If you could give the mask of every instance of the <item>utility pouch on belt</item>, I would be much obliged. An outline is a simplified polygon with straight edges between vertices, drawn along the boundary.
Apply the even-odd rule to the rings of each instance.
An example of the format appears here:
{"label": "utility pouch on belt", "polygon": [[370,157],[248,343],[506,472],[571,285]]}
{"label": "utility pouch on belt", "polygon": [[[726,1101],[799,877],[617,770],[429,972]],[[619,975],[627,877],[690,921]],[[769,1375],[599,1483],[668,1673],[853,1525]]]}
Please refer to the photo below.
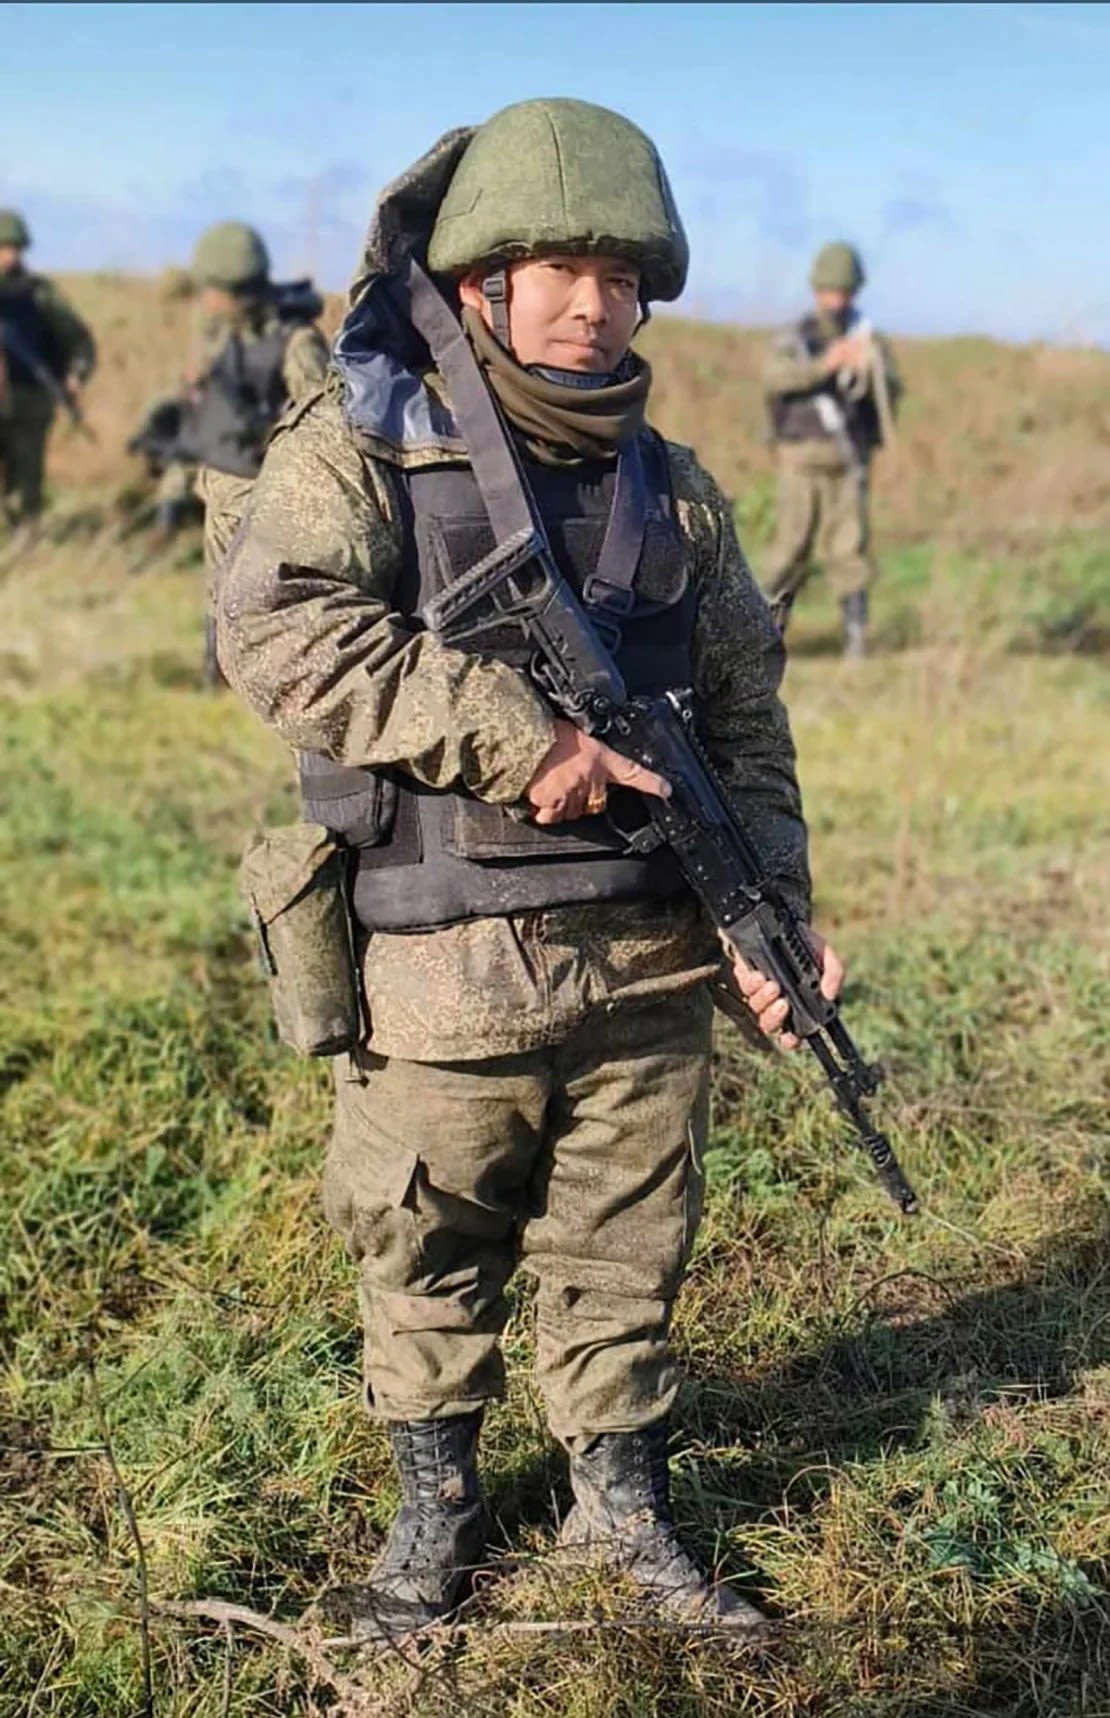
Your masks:
{"label": "utility pouch on belt", "polygon": [[331,1056],[353,1048],[360,1039],[360,991],[349,902],[349,877],[352,854],[318,824],[300,824],[255,831],[247,841],[240,867],[240,884],[257,930],[263,967],[269,982],[277,1030],[281,1040],[302,1055]]}

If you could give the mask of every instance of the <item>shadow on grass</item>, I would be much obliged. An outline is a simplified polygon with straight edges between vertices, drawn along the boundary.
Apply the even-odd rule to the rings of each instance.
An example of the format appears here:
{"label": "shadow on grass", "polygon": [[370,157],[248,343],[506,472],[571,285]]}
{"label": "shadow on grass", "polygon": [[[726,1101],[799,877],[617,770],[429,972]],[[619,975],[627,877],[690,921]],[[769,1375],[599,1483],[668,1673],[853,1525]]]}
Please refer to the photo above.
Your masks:
{"label": "shadow on grass", "polygon": [[938,1641],[889,1643],[876,1638],[861,1645],[862,1629],[827,1632],[802,1628],[795,1639],[788,1634],[773,1670],[792,1689],[818,1686],[824,1691],[817,1706],[791,1705],[788,1711],[834,1713],[837,1718],[1104,1718],[1110,1707],[1110,1624],[1102,1609],[1065,1604],[1029,1606],[1010,1618],[948,1631],[938,1652]]}
{"label": "shadow on grass", "polygon": [[681,1416],[688,1430],[700,1438],[741,1443],[752,1440],[810,1459],[818,1452],[828,1461],[867,1460],[915,1442],[938,1403],[954,1430],[973,1422],[988,1403],[1048,1400],[1069,1394],[1078,1371],[1110,1362],[1110,1220],[1100,1212],[1091,1223],[1055,1235],[1036,1252],[1016,1279],[962,1296],[940,1281],[919,1272],[901,1272],[881,1280],[855,1308],[856,1328],[841,1328],[755,1379],[701,1374],[688,1385]]}

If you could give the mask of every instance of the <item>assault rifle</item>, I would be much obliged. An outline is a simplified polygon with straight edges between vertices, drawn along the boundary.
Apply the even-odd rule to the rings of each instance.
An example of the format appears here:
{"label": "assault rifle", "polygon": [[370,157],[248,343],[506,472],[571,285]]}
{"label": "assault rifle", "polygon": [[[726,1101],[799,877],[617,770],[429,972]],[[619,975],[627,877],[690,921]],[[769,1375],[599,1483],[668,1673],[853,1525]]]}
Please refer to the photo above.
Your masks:
{"label": "assault rifle", "polygon": [[520,628],[532,649],[531,674],[540,691],[573,723],[670,781],[671,799],[642,795],[649,820],[632,832],[621,831],[631,851],[644,854],[669,844],[687,880],[700,897],[725,943],[779,985],[790,1011],[788,1025],[812,1050],[885,1189],[906,1216],[917,1210],[917,1199],[886,1137],[875,1127],[864,1106],[883,1076],[878,1065],[865,1061],[843,1022],[838,1005],[821,995],[821,970],[801,922],[779,890],[733,810],[695,733],[691,692],[683,690],[647,697],[629,697],[617,666],[596,625],[560,571],[539,524],[520,529],[423,608],[422,620],[445,643],[478,652],[508,623]]}
{"label": "assault rifle", "polygon": [[33,376],[36,382],[50,394],[55,404],[67,413],[74,427],[90,441],[98,441],[95,432],[85,419],[77,402],[48,367],[30,348],[16,329],[0,319],[0,349],[11,353]]}

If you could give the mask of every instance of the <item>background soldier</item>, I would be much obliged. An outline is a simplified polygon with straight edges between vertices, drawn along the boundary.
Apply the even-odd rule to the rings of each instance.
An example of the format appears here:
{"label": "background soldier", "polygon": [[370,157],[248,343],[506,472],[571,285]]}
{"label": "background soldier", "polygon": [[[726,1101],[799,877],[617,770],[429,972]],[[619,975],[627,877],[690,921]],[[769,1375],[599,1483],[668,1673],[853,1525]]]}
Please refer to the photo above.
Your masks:
{"label": "background soldier", "polygon": [[874,335],[853,305],[865,277],[860,256],[850,245],[833,242],[817,253],[810,275],[817,308],[775,339],[765,365],[763,379],[778,456],[777,530],[769,555],[765,587],[783,631],[792,605],[815,561],[822,564],[841,603],[846,656],[859,657],[865,654],[869,587],[877,572],[869,551],[868,485],[871,456],[892,434],[892,414],[902,388],[888,346]]}
{"label": "background soldier", "polygon": [[[270,433],[288,401],[299,399],[322,385],[328,361],[327,342],[315,322],[324,306],[308,279],[278,286],[270,280],[270,257],[258,232],[241,222],[229,221],[213,226],[202,235],[195,249],[192,272],[200,287],[199,349],[185,377],[187,392],[173,469],[192,462],[200,467],[195,489],[205,506],[205,562],[211,585],[239,522]],[[210,611],[206,621],[205,680],[211,686],[222,682],[215,649],[215,624]]]}
{"label": "background soldier", "polygon": [[[619,664],[632,690],[693,684],[700,733],[797,909],[808,915],[806,837],[780,684],[783,646],[738,545],[724,497],[688,449],[666,443],[644,424],[652,372],[628,347],[648,300],[677,298],[686,279],[687,243],[653,144],[622,116],[582,102],[544,99],[506,108],[476,131],[454,130],[383,194],[333,359],[341,380],[278,428],[220,581],[220,656],[234,684],[276,731],[300,749],[306,816],[346,833],[358,856],[353,895],[372,1030],[366,1043],[336,1063],[336,1121],[325,1173],[325,1209],[361,1270],[367,1401],[387,1423],[405,1499],[370,1583],[342,1593],[348,1627],[391,1632],[446,1614],[483,1551],[487,1523],[475,1462],[484,1404],[502,1390],[505,1286],[521,1258],[537,1278],[537,1373],[552,1429],[569,1451],[575,1506],[563,1527],[568,1542],[607,1549],[658,1607],[749,1631],[763,1618],[726,1586],[712,1585],[678,1541],[668,1499],[667,1418],[679,1381],[666,1336],[700,1214],[715,937],[665,852],[633,856],[604,817],[609,794],[635,814],[629,787],[665,794],[661,780],[554,714],[533,687],[511,634],[496,655],[471,656],[443,645],[415,619],[422,602],[489,552],[493,534],[467,454],[471,406],[453,406],[389,286],[411,250],[427,259],[452,308],[441,307],[454,346],[460,315],[482,379],[498,403],[556,556],[592,611],[619,629]],[[736,974],[765,1030],[781,1029],[787,1012],[775,986],[746,969]],[[818,939],[830,995],[840,983],[837,958]]]}
{"label": "background soldier", "polygon": [[9,524],[20,527],[19,540],[30,541],[42,508],[46,441],[57,404],[67,400],[75,411],[81,388],[95,368],[95,344],[89,330],[51,281],[25,270],[23,256],[32,239],[23,217],[13,210],[0,210],[0,493]]}

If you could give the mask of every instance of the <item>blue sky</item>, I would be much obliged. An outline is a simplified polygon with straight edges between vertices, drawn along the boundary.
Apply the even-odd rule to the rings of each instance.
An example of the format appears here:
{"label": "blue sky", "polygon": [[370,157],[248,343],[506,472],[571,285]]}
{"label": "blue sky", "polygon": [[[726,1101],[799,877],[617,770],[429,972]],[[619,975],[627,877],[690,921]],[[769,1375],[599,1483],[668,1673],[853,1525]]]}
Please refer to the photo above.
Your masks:
{"label": "blue sky", "polygon": [[6,5],[0,54],[0,203],[23,207],[35,229],[38,268],[156,268],[187,259],[197,232],[214,219],[245,217],[262,225],[282,274],[310,267],[331,287],[346,284],[377,189],[445,130],[532,94],[576,95],[620,108],[655,136],[691,236],[693,267],[683,310],[764,323],[784,317],[804,298],[808,255],[827,237],[849,237],[863,248],[871,277],[866,304],[875,318],[899,332],[983,331],[1005,337],[1110,342],[1110,5],[680,5],[630,4],[280,5]]}

